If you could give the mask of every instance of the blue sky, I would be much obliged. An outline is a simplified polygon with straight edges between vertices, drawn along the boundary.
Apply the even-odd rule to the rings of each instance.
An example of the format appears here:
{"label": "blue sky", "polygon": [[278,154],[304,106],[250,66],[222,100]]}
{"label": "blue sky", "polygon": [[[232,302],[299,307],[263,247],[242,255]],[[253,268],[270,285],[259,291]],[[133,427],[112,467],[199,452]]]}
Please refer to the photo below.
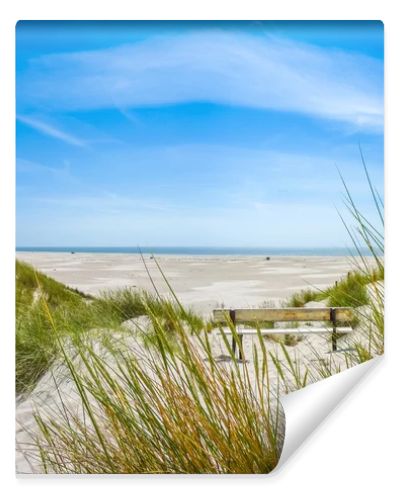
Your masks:
{"label": "blue sky", "polygon": [[336,211],[343,208],[339,168],[361,208],[373,221],[375,216],[362,169],[359,150],[360,143],[374,184],[383,193],[383,25],[379,22],[19,22],[16,29],[17,147],[17,246],[153,246],[274,246],[303,247],[345,246],[350,243]]}

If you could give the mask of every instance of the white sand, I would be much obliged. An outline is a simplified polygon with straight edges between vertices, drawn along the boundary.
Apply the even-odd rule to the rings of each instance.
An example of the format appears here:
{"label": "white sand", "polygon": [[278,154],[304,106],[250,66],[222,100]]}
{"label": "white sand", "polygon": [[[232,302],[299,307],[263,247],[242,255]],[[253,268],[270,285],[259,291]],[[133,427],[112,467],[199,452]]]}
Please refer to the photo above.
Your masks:
{"label": "white sand", "polygon": [[[193,307],[197,312],[210,313],[214,307],[237,307],[258,306],[265,302],[279,303],[301,289],[308,287],[323,288],[332,284],[355,266],[348,257],[284,257],[272,256],[268,262],[264,256],[200,256],[162,255],[156,258],[183,304]],[[46,274],[68,285],[89,293],[95,294],[103,290],[124,287],[152,290],[152,286],[140,256],[131,254],[61,253],[45,253],[17,252],[17,258],[33,265]],[[158,289],[163,293],[167,293],[168,289],[152,259],[147,255],[145,259]]]}

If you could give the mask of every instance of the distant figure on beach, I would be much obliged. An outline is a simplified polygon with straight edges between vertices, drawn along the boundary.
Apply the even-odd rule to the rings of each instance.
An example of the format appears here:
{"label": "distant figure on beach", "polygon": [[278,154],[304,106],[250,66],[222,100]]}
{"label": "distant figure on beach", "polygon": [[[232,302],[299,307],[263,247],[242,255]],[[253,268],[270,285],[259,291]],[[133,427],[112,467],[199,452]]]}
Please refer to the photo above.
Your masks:
{"label": "distant figure on beach", "polygon": [[270,259],[270,258],[268,255],[265,260],[269,261]]}

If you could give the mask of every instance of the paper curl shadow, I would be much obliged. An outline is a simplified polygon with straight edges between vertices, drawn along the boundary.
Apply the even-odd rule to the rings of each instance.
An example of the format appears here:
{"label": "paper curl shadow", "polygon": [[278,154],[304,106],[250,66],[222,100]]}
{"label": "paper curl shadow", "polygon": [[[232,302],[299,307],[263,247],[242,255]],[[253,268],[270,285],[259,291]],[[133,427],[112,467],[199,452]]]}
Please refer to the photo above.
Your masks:
{"label": "paper curl shadow", "polygon": [[285,434],[281,456],[278,464],[271,474],[277,474],[302,445],[306,439],[310,436],[325,419],[349,394],[365,376],[373,370],[382,361],[383,357],[379,357],[354,367],[280,398],[280,402],[284,410]]}

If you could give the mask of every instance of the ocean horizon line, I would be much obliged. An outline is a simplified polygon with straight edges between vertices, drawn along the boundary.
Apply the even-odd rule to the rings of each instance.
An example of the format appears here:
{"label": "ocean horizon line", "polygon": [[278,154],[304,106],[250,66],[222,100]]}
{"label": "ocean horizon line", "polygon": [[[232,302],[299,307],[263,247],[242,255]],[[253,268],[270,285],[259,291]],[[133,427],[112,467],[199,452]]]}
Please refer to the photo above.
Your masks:
{"label": "ocean horizon line", "polygon": [[[287,247],[283,246],[279,247],[251,246],[163,246],[56,246],[16,246],[16,252],[83,253],[101,253],[146,254],[173,255],[241,255],[245,256],[258,255],[269,256],[267,255],[284,256],[350,256],[354,254],[354,250],[347,247]],[[361,249],[362,255],[371,255],[371,252],[366,248]]]}

